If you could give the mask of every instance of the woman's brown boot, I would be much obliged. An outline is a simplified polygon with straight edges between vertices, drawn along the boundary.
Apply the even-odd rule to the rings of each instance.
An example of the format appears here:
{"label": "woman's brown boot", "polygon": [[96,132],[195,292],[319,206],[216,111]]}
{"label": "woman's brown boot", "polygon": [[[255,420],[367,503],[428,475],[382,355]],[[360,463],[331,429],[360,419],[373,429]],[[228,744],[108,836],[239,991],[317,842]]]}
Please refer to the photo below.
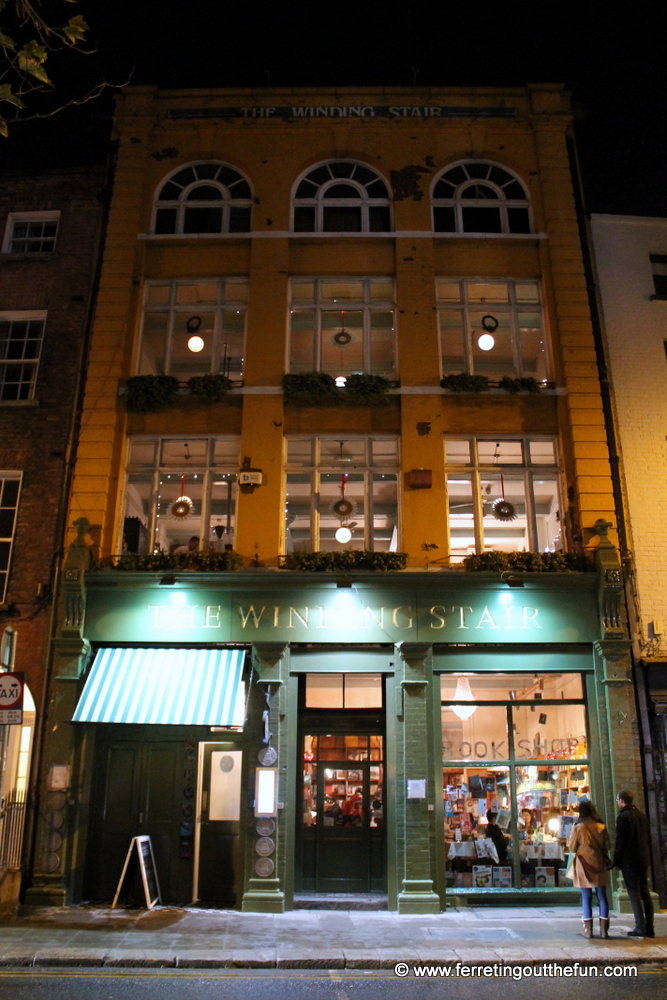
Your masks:
{"label": "woman's brown boot", "polygon": [[590,919],[583,919],[583,936],[589,939],[593,937],[593,922],[592,918]]}
{"label": "woman's brown boot", "polygon": [[609,939],[609,932],[610,919],[600,917],[599,924],[600,922],[600,937],[603,939]]}

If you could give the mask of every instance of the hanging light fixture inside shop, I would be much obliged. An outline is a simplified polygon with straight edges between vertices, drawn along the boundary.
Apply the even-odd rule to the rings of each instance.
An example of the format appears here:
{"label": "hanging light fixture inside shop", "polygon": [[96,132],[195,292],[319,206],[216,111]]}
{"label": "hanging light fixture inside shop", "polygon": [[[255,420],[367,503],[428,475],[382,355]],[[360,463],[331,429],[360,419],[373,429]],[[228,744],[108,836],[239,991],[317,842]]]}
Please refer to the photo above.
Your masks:
{"label": "hanging light fixture inside shop", "polygon": [[190,336],[187,343],[189,350],[194,353],[198,353],[205,347],[203,338],[197,334],[202,322],[201,317],[197,316],[191,316],[186,323],[186,329]]}
{"label": "hanging light fixture inside shop", "polygon": [[[454,701],[459,702],[474,702],[474,696],[471,690],[470,683],[466,675],[458,675],[457,680],[457,685],[454,697]],[[461,720],[467,720],[473,715],[477,707],[476,705],[467,706],[461,705],[453,705],[452,710]]]}
{"label": "hanging light fixture inside shop", "polygon": [[[350,522],[349,518],[354,514],[356,506],[354,501],[345,496],[345,488],[348,477],[346,473],[341,476],[341,497],[332,504],[330,508],[335,515],[340,518],[340,526],[335,533],[335,540],[341,544],[346,544],[352,539],[352,533],[350,529],[356,526],[356,522]],[[341,442],[341,455],[342,451],[343,442]]]}

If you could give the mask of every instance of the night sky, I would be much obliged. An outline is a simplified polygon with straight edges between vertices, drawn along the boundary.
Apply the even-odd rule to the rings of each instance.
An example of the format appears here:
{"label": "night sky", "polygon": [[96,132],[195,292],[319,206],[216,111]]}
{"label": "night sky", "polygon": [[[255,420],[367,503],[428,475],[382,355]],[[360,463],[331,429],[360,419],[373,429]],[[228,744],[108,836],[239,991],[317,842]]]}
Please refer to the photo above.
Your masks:
{"label": "night sky", "polygon": [[[168,87],[257,87],[386,85],[449,86],[523,86],[528,82],[563,82],[573,93],[577,140],[589,212],[667,216],[667,2],[663,0],[560,0],[526,0],[415,2],[286,2],[269,6],[225,0],[80,0],[79,8],[91,24],[99,47],[95,56],[51,62],[51,71],[63,94],[75,93],[102,78]],[[15,125],[9,142],[0,139],[0,154],[5,168],[72,165],[105,158],[112,102],[109,96],[40,123]],[[71,16],[72,5],[60,3],[67,16]],[[44,0],[45,9],[57,0]]]}

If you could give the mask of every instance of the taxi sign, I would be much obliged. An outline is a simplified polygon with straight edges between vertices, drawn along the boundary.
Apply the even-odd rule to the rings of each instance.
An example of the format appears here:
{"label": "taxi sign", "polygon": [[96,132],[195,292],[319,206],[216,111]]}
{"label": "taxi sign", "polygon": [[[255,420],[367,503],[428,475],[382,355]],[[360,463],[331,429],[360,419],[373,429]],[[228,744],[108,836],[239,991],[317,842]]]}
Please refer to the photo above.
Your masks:
{"label": "taxi sign", "polygon": [[21,725],[23,721],[24,677],[24,672],[6,672],[0,674],[0,725]]}

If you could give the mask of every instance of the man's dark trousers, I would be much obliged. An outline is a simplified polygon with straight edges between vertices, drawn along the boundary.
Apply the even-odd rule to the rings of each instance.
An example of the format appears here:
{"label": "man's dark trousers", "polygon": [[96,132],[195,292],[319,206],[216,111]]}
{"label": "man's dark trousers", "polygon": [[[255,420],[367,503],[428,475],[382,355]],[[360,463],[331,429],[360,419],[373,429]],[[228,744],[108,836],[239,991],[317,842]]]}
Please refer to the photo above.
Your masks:
{"label": "man's dark trousers", "polygon": [[647,878],[648,867],[622,867],[622,874],[634,914],[635,924],[635,929],[643,933],[654,931],[654,911]]}

